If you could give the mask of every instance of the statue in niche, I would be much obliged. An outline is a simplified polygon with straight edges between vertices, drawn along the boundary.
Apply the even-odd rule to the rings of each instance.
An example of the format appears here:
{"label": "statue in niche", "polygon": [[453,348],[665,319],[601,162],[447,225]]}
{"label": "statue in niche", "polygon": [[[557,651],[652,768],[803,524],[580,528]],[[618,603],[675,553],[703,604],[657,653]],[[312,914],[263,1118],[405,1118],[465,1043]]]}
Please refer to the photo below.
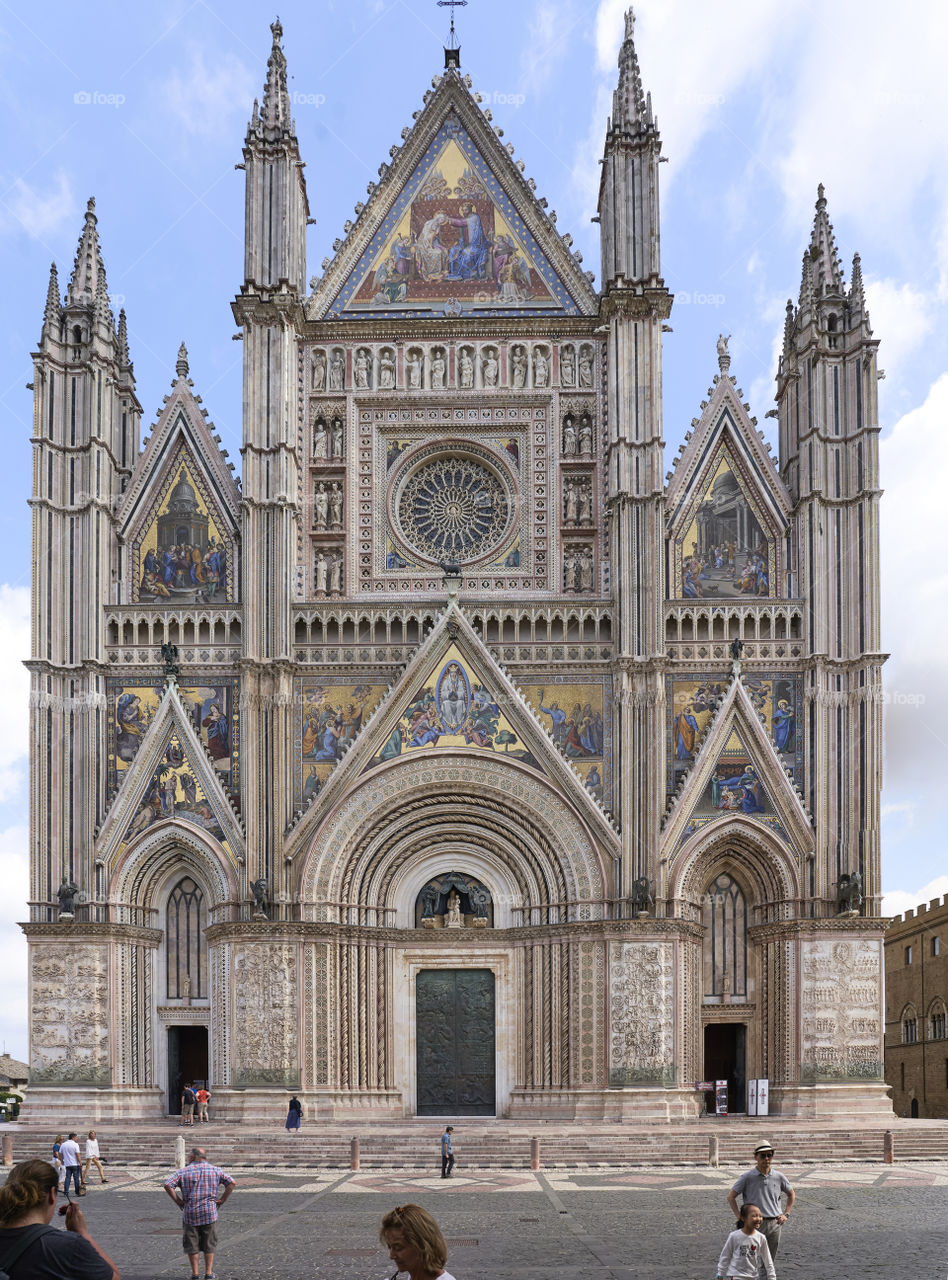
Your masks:
{"label": "statue in niche", "polygon": [[549,377],[549,361],[543,349],[537,348],[534,353],[534,386],[538,388],[544,388],[548,385]]}
{"label": "statue in niche", "polygon": [[591,455],[593,451],[593,440],[592,423],[589,413],[584,413],[580,421],[579,434],[579,453],[583,455]]}
{"label": "statue in niche", "polygon": [[396,380],[396,369],[394,357],[390,349],[384,349],[381,354],[379,366],[379,389],[390,390],[395,388]]}
{"label": "statue in niche", "polygon": [[328,526],[329,497],[324,482],[319,482],[316,488],[313,501],[314,511],[314,527],[319,530],[325,530]]}
{"label": "statue in niche", "polygon": [[474,381],[474,364],[470,352],[467,348],[462,348],[459,355],[459,369],[460,387],[467,389],[472,388]]}
{"label": "statue in niche", "polygon": [[344,390],[345,377],[345,362],[343,354],[339,349],[333,352],[330,364],[329,377],[329,387],[330,391],[340,391]]}
{"label": "statue in niche", "polygon": [[862,878],[860,873],[857,871],[851,874],[845,873],[841,874],[837,883],[837,914],[858,914],[863,901],[862,890]]}
{"label": "statue in niche", "polygon": [[487,348],[483,357],[482,372],[483,386],[494,388],[497,384],[499,367],[495,350],[492,348]]}
{"label": "statue in niche", "polygon": [[175,677],[179,674],[178,659],[179,654],[178,647],[171,643],[164,643],[161,647],[161,655],[164,665],[164,675]]}
{"label": "statue in niche", "polygon": [[79,891],[79,886],[64,875],[57,891],[57,896],[59,904],[59,919],[73,918],[75,905],[75,898]]}
{"label": "statue in niche", "polygon": [[358,389],[366,389],[370,386],[369,379],[370,366],[368,353],[364,348],[360,348],[357,353],[354,365],[354,371],[355,387]]}
{"label": "statue in niche", "polygon": [[579,591],[579,568],[578,555],[573,549],[567,549],[564,553],[564,591]]}
{"label": "statue in niche", "polygon": [[526,353],[522,347],[518,345],[513,348],[511,359],[512,369],[512,389],[523,389],[526,383],[527,365]]}
{"label": "statue in niche", "polygon": [[570,481],[567,485],[564,497],[564,523],[574,526],[578,523],[579,511],[579,484]]}
{"label": "statue in niche", "polygon": [[591,523],[592,519],[592,503],[591,486],[587,483],[579,486],[578,520],[581,525],[587,525]]}
{"label": "statue in niche", "polygon": [[565,457],[571,457],[576,456],[577,448],[577,435],[573,415],[568,412],[564,420],[563,445],[563,453]]}
{"label": "statue in niche", "polygon": [[588,347],[581,350],[579,361],[579,385],[583,388],[592,388],[593,384],[593,359],[591,350]]}
{"label": "statue in niche", "polygon": [[329,433],[330,443],[330,456],[333,458],[342,458],[343,454],[343,427],[341,419],[334,418],[331,425]]}
{"label": "statue in niche", "polygon": [[422,381],[423,364],[421,354],[415,350],[409,353],[407,361],[408,385],[410,390],[416,390],[421,389]]}
{"label": "statue in niche", "polygon": [[445,385],[446,368],[446,364],[443,351],[437,347],[432,354],[431,365],[431,385],[433,389],[443,389]]}
{"label": "statue in niche", "polygon": [[315,422],[313,444],[313,459],[319,461],[324,461],[328,458],[330,446],[330,436],[324,420],[320,418]]}
{"label": "statue in niche", "polygon": [[325,353],[319,349],[315,349],[312,354],[311,365],[311,384],[314,391],[321,392],[325,390],[326,382],[326,360]]}
{"label": "statue in niche", "polygon": [[647,877],[638,877],[632,884],[628,900],[631,911],[640,917],[648,915],[654,908],[654,898],[651,891],[651,883]]}
{"label": "statue in niche", "polygon": [[435,916],[439,895],[438,889],[432,885],[426,885],[422,893],[422,914],[423,918],[432,918]]}
{"label": "statue in niche", "polygon": [[337,482],[332,485],[329,497],[329,515],[330,523],[333,528],[342,528],[343,506],[343,491],[341,483]]}
{"label": "statue in niche", "polygon": [[325,595],[327,590],[329,566],[329,562],[321,550],[316,557],[315,568],[315,590],[317,594]]}
{"label": "statue in niche", "polygon": [[456,890],[452,890],[448,898],[447,905],[447,912],[445,918],[445,928],[459,928],[463,925],[460,908],[460,898]]}
{"label": "statue in niche", "polygon": [[331,594],[341,596],[343,593],[343,574],[344,558],[341,552],[332,559],[330,574],[330,586]]}
{"label": "statue in niche", "polygon": [[251,883],[251,889],[253,896],[254,914],[255,918],[267,918],[270,904],[267,878],[261,877]]}
{"label": "statue in niche", "polygon": [[561,348],[560,359],[560,379],[563,386],[573,386],[575,377],[575,363],[573,349],[569,346]]}
{"label": "statue in niche", "polygon": [[592,552],[590,548],[585,548],[581,553],[579,559],[579,591],[593,591],[593,578],[594,562]]}

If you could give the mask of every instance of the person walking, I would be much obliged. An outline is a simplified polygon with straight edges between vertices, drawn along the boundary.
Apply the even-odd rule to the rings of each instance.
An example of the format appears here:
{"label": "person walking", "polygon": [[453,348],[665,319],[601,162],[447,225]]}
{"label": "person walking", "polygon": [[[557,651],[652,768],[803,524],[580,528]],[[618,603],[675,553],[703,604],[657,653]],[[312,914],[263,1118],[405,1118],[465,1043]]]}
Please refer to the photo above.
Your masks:
{"label": "person walking", "polygon": [[[199,1254],[203,1252],[205,1261],[205,1280],[215,1280],[213,1267],[217,1240],[218,1211],[235,1189],[235,1180],[222,1169],[209,1163],[203,1148],[195,1147],[191,1150],[188,1165],[174,1173],[164,1184],[164,1189],[183,1212],[183,1248],[189,1259],[192,1277],[198,1277]],[[217,1189],[222,1184],[224,1188],[221,1198],[217,1199]]]}
{"label": "person walking", "polygon": [[446,1178],[451,1177],[455,1161],[453,1150],[453,1126],[447,1125],[440,1139],[442,1168],[441,1177]]}
{"label": "person walking", "polygon": [[300,1129],[303,1111],[302,1106],[296,1095],[293,1095],[289,1103],[287,1116],[285,1124],[287,1132],[296,1132]]}
{"label": "person walking", "polygon": [[109,1181],[105,1176],[100,1159],[99,1146],[95,1129],[89,1131],[85,1146],[85,1162],[82,1174],[83,1185],[86,1182],[90,1166],[94,1163],[99,1173],[101,1183],[105,1184]]}
{"label": "person walking", "polygon": [[445,1269],[448,1249],[443,1234],[432,1216],[419,1205],[408,1204],[395,1208],[383,1218],[379,1238],[388,1249],[390,1258],[396,1265],[398,1272],[406,1271],[411,1280],[455,1280]]}
{"label": "person walking", "polygon": [[183,1087],[181,1098],[181,1119],[180,1124],[183,1126],[193,1127],[194,1119],[194,1111],[196,1099],[196,1095],[191,1082],[186,1082]]}
{"label": "person walking", "polygon": [[61,1156],[61,1147],[65,1139],[65,1135],[57,1135],[52,1148],[53,1154],[53,1164],[58,1173],[58,1185],[61,1191],[63,1187],[65,1172],[65,1168]]}
{"label": "person walking", "polygon": [[[772,1169],[774,1149],[770,1142],[762,1141],[754,1149],[756,1167],[745,1172],[734,1184],[728,1194],[728,1203],[736,1217],[739,1213],[737,1197],[741,1196],[743,1203],[752,1203],[760,1209],[762,1220],[760,1229],[767,1241],[771,1258],[776,1257],[781,1235],[781,1227],[786,1221],[794,1204],[795,1193],[787,1178],[779,1171]],[[787,1196],[785,1209],[782,1203],[782,1194]]]}
{"label": "person walking", "polygon": [[767,1241],[760,1229],[762,1215],[757,1205],[747,1201],[739,1209],[739,1227],[730,1233],[721,1252],[717,1267],[717,1280],[756,1280],[761,1271],[768,1280],[776,1280],[776,1273]]}
{"label": "person walking", "polygon": [[60,1148],[60,1156],[65,1167],[64,1191],[68,1199],[69,1195],[70,1181],[74,1182],[76,1195],[80,1195],[81,1173],[80,1151],[77,1139],[77,1134],[72,1132]]}
{"label": "person walking", "polygon": [[206,1087],[203,1086],[196,1091],[197,1115],[199,1123],[209,1123],[208,1110],[208,1104],[212,1096],[209,1092]]}
{"label": "person walking", "polygon": [[0,1191],[0,1266],[11,1280],[33,1280],[40,1277],[56,1277],[60,1280],[121,1280],[118,1270],[104,1251],[90,1235],[85,1217],[78,1203],[71,1201],[58,1211],[65,1217],[65,1232],[51,1226],[56,1211],[58,1180],[56,1168],[46,1160],[34,1159],[14,1165]]}

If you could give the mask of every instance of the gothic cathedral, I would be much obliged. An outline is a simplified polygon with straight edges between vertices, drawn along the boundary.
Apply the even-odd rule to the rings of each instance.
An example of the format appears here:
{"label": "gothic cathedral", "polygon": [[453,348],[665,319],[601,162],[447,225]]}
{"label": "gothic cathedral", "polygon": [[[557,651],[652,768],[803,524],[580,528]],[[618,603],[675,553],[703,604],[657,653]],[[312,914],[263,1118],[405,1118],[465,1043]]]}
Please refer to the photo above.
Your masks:
{"label": "gothic cathedral", "polygon": [[766,1079],[774,1115],[824,1117],[888,1111],[882,1064],[881,775],[877,363],[857,255],[846,287],[821,189],[797,305],[788,304],[777,382],[778,456],[743,403],[722,337],[711,389],[668,475],[662,450],[662,341],[673,302],[661,276],[658,183],[661,140],[639,72],[629,14],[604,145],[599,199],[600,291],[480,104],[454,50],[319,274],[306,285],[305,238],[310,209],[290,106],[280,23],[242,151],[246,185],[245,277],[232,306],[243,342],[243,449],[239,481],[194,390],[183,345],[170,393],[144,441],[123,312],[114,320],[91,200],[64,299],[53,267],[35,362],[30,915],[31,1117],[151,1118],[176,1110],[183,1079],[208,1081],[220,1118],[259,1120],[291,1089],[317,1118],[397,1119],[409,1116],[684,1120],[705,1109],[700,1082],[727,1078],[732,1112]]}

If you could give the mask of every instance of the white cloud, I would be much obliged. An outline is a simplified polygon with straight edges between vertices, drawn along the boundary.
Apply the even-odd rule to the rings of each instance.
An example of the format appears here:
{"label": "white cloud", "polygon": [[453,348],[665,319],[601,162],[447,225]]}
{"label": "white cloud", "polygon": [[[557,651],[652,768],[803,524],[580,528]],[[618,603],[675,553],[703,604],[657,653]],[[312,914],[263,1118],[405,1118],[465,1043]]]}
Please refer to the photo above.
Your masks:
{"label": "white cloud", "polygon": [[25,765],[28,752],[28,716],[29,674],[23,664],[30,654],[30,593],[28,588],[0,584],[0,618],[4,624],[0,628],[0,664],[6,673],[4,695],[0,702],[0,803],[8,801],[25,786]]}
{"label": "white cloud", "polygon": [[880,399],[891,394],[902,382],[901,373],[921,342],[931,331],[935,323],[935,301],[930,295],[908,283],[898,284],[894,279],[879,280],[866,279],[865,286],[868,307],[874,334],[881,337],[880,364],[887,372],[886,382],[880,385]]}
{"label": "white cloud", "polygon": [[28,834],[26,826],[18,825],[0,831],[0,883],[4,886],[0,898],[0,1042],[12,1056],[24,1061],[28,1060],[27,1027],[27,942],[17,923],[27,918],[26,901],[29,895],[28,854]]}
{"label": "white cloud", "polygon": [[9,184],[0,209],[0,223],[4,230],[24,230],[30,238],[39,241],[53,239],[63,228],[77,219],[78,206],[69,176],[60,170],[51,181],[51,187],[42,191],[18,177]]}
{"label": "white cloud", "polygon": [[928,906],[930,902],[948,895],[948,875],[941,875],[914,892],[896,890],[883,895],[881,907],[882,916],[902,915],[906,910],[913,910],[920,905]]}
{"label": "white cloud", "polygon": [[253,100],[258,91],[256,75],[233,53],[217,54],[208,65],[202,49],[191,49],[186,68],[173,72],[161,86],[162,95],[187,132],[203,139],[233,137],[233,119],[249,118]]}
{"label": "white cloud", "polygon": [[569,52],[576,37],[576,26],[580,18],[585,19],[585,13],[578,14],[573,0],[561,0],[560,4],[547,0],[537,0],[530,21],[529,33],[523,44],[521,59],[522,88],[525,93],[538,94],[548,85],[564,55]]}

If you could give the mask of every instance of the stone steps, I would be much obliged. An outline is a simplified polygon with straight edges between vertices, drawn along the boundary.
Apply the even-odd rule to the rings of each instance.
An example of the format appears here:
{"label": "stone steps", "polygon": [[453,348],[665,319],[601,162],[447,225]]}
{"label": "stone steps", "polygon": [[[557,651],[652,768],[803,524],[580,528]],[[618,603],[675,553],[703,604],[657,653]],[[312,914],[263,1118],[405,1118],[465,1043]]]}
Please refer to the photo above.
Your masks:
{"label": "stone steps", "polygon": [[[884,1128],[837,1129],[733,1119],[678,1128],[619,1125],[557,1125],[455,1124],[455,1139],[459,1163],[466,1169],[491,1168],[525,1169],[530,1166],[532,1136],[540,1139],[540,1167],[707,1166],[711,1138],[717,1138],[719,1164],[744,1165],[762,1133],[776,1145],[778,1162],[882,1162]],[[350,1168],[352,1137],[360,1138],[360,1168],[411,1171],[437,1169],[439,1124],[421,1130],[416,1126],[377,1124],[366,1130],[357,1125],[320,1124],[290,1136],[282,1127],[264,1128],[215,1123],[186,1130],[173,1121],[124,1129],[98,1128],[100,1146],[111,1164],[166,1168],[173,1161],[176,1137],[206,1146],[215,1163],[238,1166],[272,1166],[334,1170]],[[895,1122],[891,1126],[896,1160],[948,1160],[948,1122]],[[2,1126],[14,1136],[14,1160],[49,1155],[53,1134],[35,1126]]]}

